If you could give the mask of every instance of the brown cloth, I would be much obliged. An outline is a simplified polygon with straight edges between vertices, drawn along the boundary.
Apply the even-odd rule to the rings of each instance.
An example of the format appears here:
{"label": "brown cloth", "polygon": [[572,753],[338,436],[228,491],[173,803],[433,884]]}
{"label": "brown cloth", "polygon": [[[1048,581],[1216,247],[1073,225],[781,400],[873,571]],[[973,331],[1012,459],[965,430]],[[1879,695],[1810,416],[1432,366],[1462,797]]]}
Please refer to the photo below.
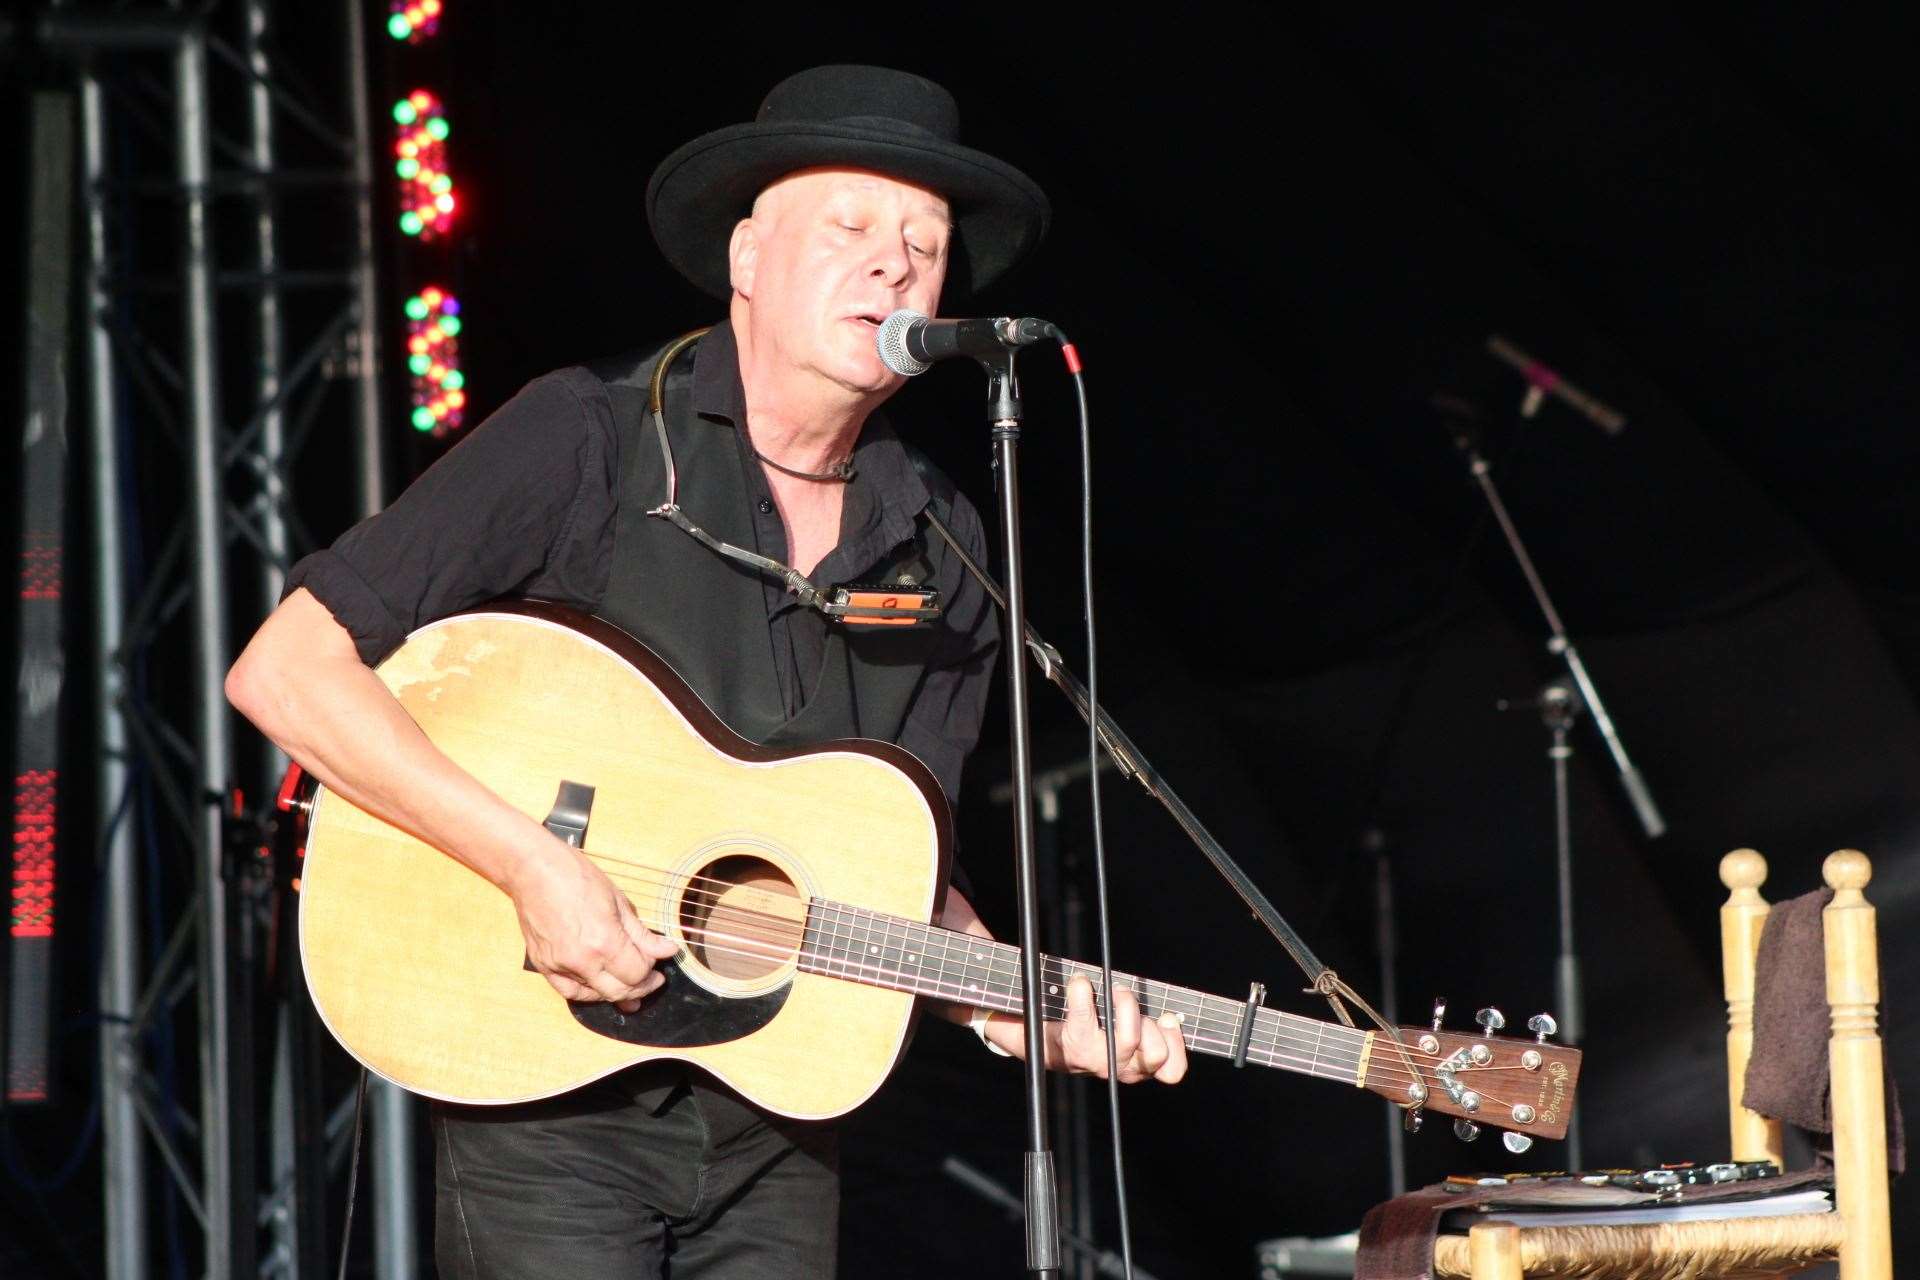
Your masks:
{"label": "brown cloth", "polygon": [[[1525,1182],[1494,1186],[1453,1189],[1438,1183],[1376,1205],[1366,1214],[1360,1230],[1355,1261],[1355,1280],[1433,1280],[1432,1264],[1439,1223],[1448,1213],[1485,1205],[1508,1209],[1583,1209],[1644,1206],[1661,1202],[1660,1195],[1612,1186],[1596,1187],[1572,1182]],[[1808,1170],[1773,1178],[1684,1187],[1680,1202],[1690,1204],[1720,1200],[1752,1199],[1817,1185],[1831,1185],[1830,1171]]]}
{"label": "brown cloth", "polygon": [[[1752,1053],[1743,1087],[1743,1104],[1750,1109],[1804,1131],[1823,1163],[1831,1164],[1832,1130],[1828,1044],[1831,1022],[1825,984],[1823,911],[1834,891],[1823,888],[1774,905],[1763,929],[1756,963]],[[1894,1083],[1889,1074],[1885,1080],[1889,1171],[1904,1171],[1904,1129]]]}

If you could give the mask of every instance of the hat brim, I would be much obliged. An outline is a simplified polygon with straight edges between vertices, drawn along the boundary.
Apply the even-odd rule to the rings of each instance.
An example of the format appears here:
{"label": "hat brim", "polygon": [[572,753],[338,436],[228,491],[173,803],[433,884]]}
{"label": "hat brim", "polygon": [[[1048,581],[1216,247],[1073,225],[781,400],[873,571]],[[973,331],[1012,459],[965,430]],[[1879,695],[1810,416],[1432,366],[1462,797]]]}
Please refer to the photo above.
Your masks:
{"label": "hat brim", "polygon": [[647,214],[655,239],[668,261],[701,290],[722,299],[732,296],[727,249],[735,225],[750,212],[753,201],[772,181],[798,170],[827,166],[869,169],[936,190],[948,200],[955,224],[956,251],[950,255],[946,289],[950,295],[976,293],[1002,276],[1041,243],[1050,219],[1050,206],[1039,186],[1018,169],[982,152],[893,128],[869,128],[843,121],[739,124],[701,136],[675,151],[654,171],[647,190]]}

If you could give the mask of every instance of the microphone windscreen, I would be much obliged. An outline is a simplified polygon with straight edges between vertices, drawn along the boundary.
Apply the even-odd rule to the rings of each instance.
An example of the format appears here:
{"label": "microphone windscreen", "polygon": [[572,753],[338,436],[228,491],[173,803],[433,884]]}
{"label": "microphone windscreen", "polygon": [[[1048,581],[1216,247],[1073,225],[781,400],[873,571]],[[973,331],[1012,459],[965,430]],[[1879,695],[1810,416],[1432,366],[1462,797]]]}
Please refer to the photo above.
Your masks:
{"label": "microphone windscreen", "polygon": [[895,311],[884,320],[876,332],[877,353],[882,363],[891,371],[906,377],[916,376],[930,370],[932,364],[913,355],[907,348],[907,334],[917,324],[926,321],[928,317],[921,313],[903,308]]}

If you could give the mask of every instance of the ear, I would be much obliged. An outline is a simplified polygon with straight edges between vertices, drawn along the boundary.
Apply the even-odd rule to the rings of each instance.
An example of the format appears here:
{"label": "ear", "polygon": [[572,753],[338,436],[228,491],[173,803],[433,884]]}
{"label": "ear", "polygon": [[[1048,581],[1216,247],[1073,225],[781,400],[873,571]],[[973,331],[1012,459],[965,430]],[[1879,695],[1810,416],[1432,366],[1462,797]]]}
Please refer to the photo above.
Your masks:
{"label": "ear", "polygon": [[758,253],[758,228],[750,217],[736,224],[729,242],[729,266],[730,282],[734,291],[743,297],[751,298]]}

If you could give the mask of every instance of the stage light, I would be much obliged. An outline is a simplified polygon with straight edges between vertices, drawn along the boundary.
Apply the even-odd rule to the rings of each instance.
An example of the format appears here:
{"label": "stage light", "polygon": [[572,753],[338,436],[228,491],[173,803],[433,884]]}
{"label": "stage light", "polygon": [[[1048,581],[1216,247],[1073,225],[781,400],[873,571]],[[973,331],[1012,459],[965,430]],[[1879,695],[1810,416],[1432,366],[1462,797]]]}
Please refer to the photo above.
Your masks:
{"label": "stage light", "polygon": [[441,103],[433,94],[421,88],[396,102],[391,110],[396,129],[394,145],[395,172],[399,180],[400,229],[406,234],[428,242],[448,232],[456,202],[453,179],[447,169],[444,142],[451,132]]}
{"label": "stage light", "polygon": [[408,320],[408,366],[411,377],[412,422],[416,430],[441,437],[461,427],[464,415],[464,375],[459,366],[457,300],[439,288],[429,286],[407,300],[405,310]]}
{"label": "stage light", "polygon": [[387,27],[388,32],[395,40],[417,45],[437,34],[443,5],[441,0],[392,0]]}

